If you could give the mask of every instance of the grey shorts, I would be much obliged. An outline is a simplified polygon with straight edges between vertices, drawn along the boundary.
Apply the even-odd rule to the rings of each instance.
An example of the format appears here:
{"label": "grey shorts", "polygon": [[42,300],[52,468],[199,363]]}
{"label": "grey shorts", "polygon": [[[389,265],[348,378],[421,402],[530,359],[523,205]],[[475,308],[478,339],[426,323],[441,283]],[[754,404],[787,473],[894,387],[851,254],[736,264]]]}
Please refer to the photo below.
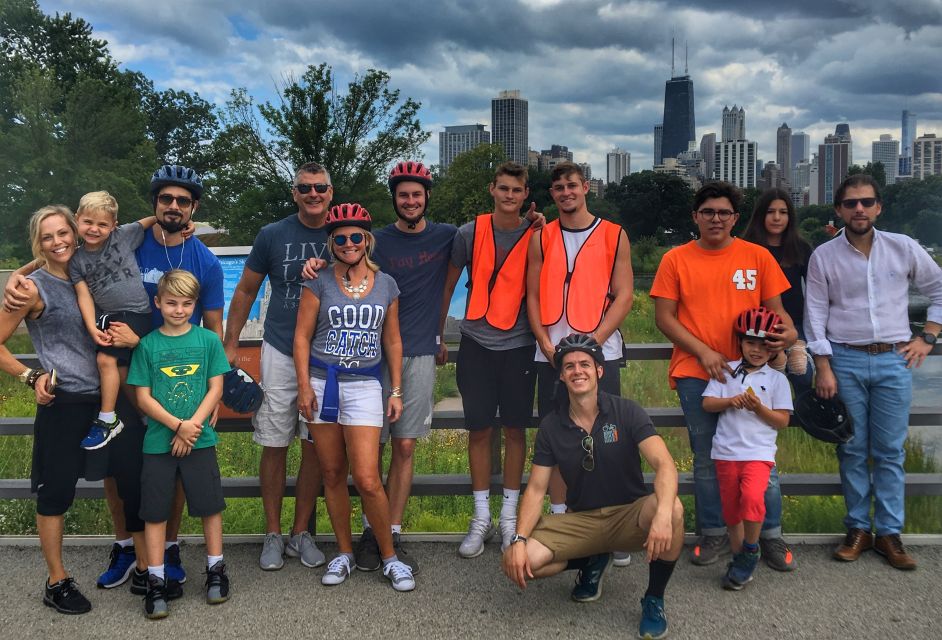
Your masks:
{"label": "grey shorts", "polygon": [[146,522],[164,522],[169,519],[178,474],[182,482],[190,517],[205,517],[220,513],[225,507],[215,447],[193,449],[189,456],[175,457],[170,454],[145,454],[141,475],[141,503],[140,518]]}
{"label": "grey shorts", "polygon": [[[420,356],[403,357],[402,372],[403,411],[401,417],[394,423],[389,422],[388,417],[384,418],[383,430],[381,436],[381,442],[387,442],[390,437],[402,439],[415,439],[427,436],[431,428],[436,370],[435,355],[423,355]],[[383,372],[384,407],[387,406],[390,390],[388,373],[384,365]]]}
{"label": "grey shorts", "polygon": [[263,391],[263,403],[252,419],[254,429],[253,440],[260,445],[268,447],[288,447],[296,437],[308,438],[307,425],[301,420],[297,405],[298,390],[293,358],[282,353],[263,340],[261,351],[260,366],[261,378],[260,385]]}

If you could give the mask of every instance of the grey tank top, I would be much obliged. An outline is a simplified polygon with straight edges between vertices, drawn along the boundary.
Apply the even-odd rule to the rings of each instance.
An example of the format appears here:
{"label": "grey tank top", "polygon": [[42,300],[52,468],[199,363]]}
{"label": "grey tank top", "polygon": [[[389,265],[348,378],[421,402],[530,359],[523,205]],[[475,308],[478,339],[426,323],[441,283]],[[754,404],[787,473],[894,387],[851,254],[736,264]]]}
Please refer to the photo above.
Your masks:
{"label": "grey tank top", "polygon": [[41,365],[47,372],[56,369],[59,389],[76,394],[90,394],[99,392],[99,381],[95,345],[85,328],[72,284],[53,275],[41,268],[28,277],[34,282],[45,307],[41,315],[35,319],[26,319],[27,328]]}

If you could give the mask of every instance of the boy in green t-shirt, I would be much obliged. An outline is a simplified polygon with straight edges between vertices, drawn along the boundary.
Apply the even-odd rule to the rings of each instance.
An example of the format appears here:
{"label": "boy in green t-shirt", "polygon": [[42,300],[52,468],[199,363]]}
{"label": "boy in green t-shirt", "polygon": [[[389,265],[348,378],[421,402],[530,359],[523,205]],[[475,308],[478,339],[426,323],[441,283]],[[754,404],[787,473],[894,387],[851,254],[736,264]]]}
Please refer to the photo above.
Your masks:
{"label": "boy in green t-shirt", "polygon": [[189,323],[199,293],[199,284],[193,275],[183,270],[171,270],[159,280],[155,302],[164,319],[163,325],[142,339],[132,358],[127,381],[137,387],[137,401],[149,420],[143,446],[141,517],[144,521],[148,566],[148,588],[145,600],[145,615],[153,620],[169,615],[167,600],[183,595],[180,584],[166,581],[163,564],[167,523],[178,477],[182,480],[190,515],[201,518],[207,550],[206,600],[213,605],[229,599],[229,582],[222,553],[222,511],[225,507],[215,449],[218,438],[208,419],[222,396],[224,373],[231,369],[217,334]]}

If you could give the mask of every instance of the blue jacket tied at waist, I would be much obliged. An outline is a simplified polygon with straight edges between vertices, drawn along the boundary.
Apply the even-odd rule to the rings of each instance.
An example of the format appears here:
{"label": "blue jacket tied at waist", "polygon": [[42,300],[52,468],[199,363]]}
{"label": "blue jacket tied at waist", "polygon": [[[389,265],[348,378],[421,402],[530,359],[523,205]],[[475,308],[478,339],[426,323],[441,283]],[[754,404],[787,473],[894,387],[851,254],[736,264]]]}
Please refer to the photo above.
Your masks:
{"label": "blue jacket tied at waist", "polygon": [[381,361],[367,368],[349,368],[334,364],[328,364],[312,356],[308,360],[311,367],[326,371],[326,381],[319,416],[321,420],[332,423],[337,422],[339,414],[339,393],[338,374],[346,374],[373,378],[381,382]]}

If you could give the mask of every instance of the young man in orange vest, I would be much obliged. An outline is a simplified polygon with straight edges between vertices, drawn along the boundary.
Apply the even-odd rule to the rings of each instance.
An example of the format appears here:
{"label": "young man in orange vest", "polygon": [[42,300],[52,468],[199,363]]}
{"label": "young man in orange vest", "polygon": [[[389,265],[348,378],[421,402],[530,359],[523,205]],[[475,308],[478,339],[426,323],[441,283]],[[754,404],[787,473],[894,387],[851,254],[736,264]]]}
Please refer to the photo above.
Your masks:
{"label": "young man in orange vest", "polygon": [[[496,533],[489,510],[491,436],[495,425],[504,427],[505,443],[503,503],[499,520],[503,550],[516,531],[516,514],[526,450],[525,430],[532,418],[535,375],[532,359],[534,339],[527,316],[525,300],[528,243],[533,232],[533,225],[519,214],[529,193],[526,167],[509,161],[499,166],[489,189],[494,199],[494,210],[459,228],[452,249],[441,315],[442,327],[456,282],[467,265],[469,289],[465,316],[460,325],[461,339],[457,365],[457,382],[462,398],[466,427],[469,431],[469,461],[475,509],[468,533],[458,549],[462,557],[471,558],[482,554],[484,542]],[[528,217],[533,218],[535,205],[531,205]]]}
{"label": "young man in orange vest", "polygon": [[[530,240],[527,281],[527,310],[537,345],[536,354],[539,415],[545,417],[553,408],[553,396],[559,376],[553,365],[555,346],[561,339],[575,332],[589,334],[603,347],[604,366],[599,385],[602,391],[620,396],[620,370],[623,342],[619,328],[631,309],[633,297],[633,277],[628,236],[618,224],[596,217],[588,210],[586,201],[589,185],[580,166],[567,162],[556,166],[552,172],[550,192],[559,210],[559,218],[533,234]],[[551,509],[555,513],[565,512],[566,487],[557,471],[550,484]]]}

